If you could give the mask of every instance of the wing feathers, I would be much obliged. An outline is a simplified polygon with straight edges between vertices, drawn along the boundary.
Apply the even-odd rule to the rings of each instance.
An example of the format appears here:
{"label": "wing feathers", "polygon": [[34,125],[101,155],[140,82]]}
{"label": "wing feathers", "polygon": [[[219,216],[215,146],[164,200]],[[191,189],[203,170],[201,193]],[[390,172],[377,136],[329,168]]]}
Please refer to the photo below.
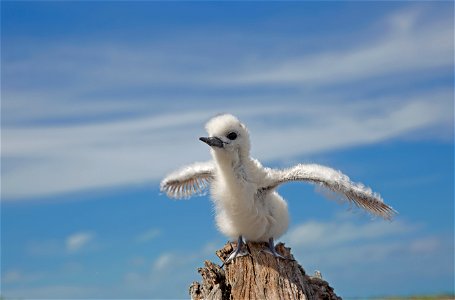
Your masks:
{"label": "wing feathers", "polygon": [[203,163],[199,162],[183,167],[183,168],[172,173],[162,180],[160,187],[162,192],[165,192],[169,197],[178,199],[183,198],[188,198],[193,195],[198,194],[203,194],[213,178],[214,174],[214,168],[213,162],[205,162]]}
{"label": "wing feathers", "polygon": [[379,194],[375,193],[369,188],[360,183],[355,183],[350,180],[348,176],[338,171],[327,167],[314,164],[305,165],[300,164],[292,168],[278,171],[270,170],[270,184],[264,189],[272,189],[283,183],[291,181],[307,181],[318,184],[323,187],[331,191],[344,196],[344,199],[369,212],[387,219],[391,219],[396,212],[393,208],[385,204]]}

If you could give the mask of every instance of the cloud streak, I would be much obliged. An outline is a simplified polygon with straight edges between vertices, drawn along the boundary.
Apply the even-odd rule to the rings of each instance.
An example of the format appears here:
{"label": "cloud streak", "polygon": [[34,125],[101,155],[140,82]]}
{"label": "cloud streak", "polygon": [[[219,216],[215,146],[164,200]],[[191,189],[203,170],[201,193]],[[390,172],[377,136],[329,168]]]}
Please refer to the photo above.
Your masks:
{"label": "cloud streak", "polygon": [[293,227],[287,235],[285,239],[291,244],[308,249],[315,249],[328,248],[356,242],[374,241],[385,237],[401,235],[408,233],[415,230],[413,226],[397,221],[392,223],[382,222],[373,222],[361,225],[356,224],[344,221],[337,220],[331,223],[311,221]]}
{"label": "cloud streak", "polygon": [[69,253],[75,253],[82,250],[85,247],[94,239],[94,234],[90,232],[80,232],[72,234],[66,238],[66,243],[65,241],[66,248]]}
{"label": "cloud streak", "polygon": [[419,15],[411,11],[394,15],[391,25],[392,29],[390,33],[366,44],[346,50],[329,51],[301,57],[289,58],[274,62],[261,69],[248,71],[238,76],[230,76],[236,84],[294,84],[298,83],[313,86],[324,86],[362,80],[384,76],[390,76],[430,69],[434,69],[443,67],[450,68],[453,63],[453,28],[446,23],[435,23],[425,26],[419,23]]}
{"label": "cloud streak", "polygon": [[155,239],[159,236],[161,235],[161,230],[157,228],[152,228],[136,236],[135,241],[139,243],[143,243],[148,242]]}
{"label": "cloud streak", "polygon": [[[452,87],[444,85],[372,97],[372,86],[384,88],[406,78],[411,81],[417,76],[439,76],[452,66],[453,29],[444,21],[428,20],[422,9],[397,12],[380,20],[381,26],[387,25],[388,31],[368,38],[367,43],[350,43],[343,49],[286,57],[265,49],[263,62],[251,64],[247,56],[227,57],[224,64],[213,54],[203,58],[198,53],[199,47],[189,48],[186,55],[175,53],[169,45],[159,43],[152,49],[141,47],[118,47],[108,44],[71,45],[61,44],[45,45],[36,51],[23,53],[23,60],[8,60],[3,64],[5,81],[2,92],[2,200],[27,199],[91,189],[117,187],[155,182],[175,167],[197,160],[209,159],[208,150],[196,140],[203,132],[203,123],[218,112],[230,112],[238,115],[250,128],[253,141],[253,154],[261,160],[284,160],[302,155],[370,144],[408,136],[427,138],[433,127],[452,139],[453,107]],[[178,45],[184,37],[177,36],[173,42]],[[201,64],[205,68],[193,68]]]}
{"label": "cloud streak", "polygon": [[[422,234],[425,230],[422,225],[409,223],[402,220],[391,222],[380,221],[364,223],[338,216],[332,221],[310,221],[293,226],[283,238],[293,249],[294,254],[299,262],[303,264],[308,273],[318,270],[330,277],[325,279],[338,284],[334,287],[338,292],[346,297],[369,296],[377,296],[384,292],[383,286],[391,287],[404,276],[411,282],[431,280],[436,276],[445,282],[453,278],[453,272],[445,266],[452,261],[453,243],[453,237],[436,234]],[[363,286],[348,290],[342,288],[349,286],[349,282],[355,282],[362,278]],[[403,282],[404,291],[409,284]],[[409,272],[415,269],[416,274]],[[381,286],[377,286],[377,282],[381,282]],[[438,256],[441,260],[434,260]],[[424,286],[421,291],[426,291]]]}
{"label": "cloud streak", "polygon": [[[167,114],[139,119],[82,125],[23,128],[6,128],[4,132],[7,142],[2,155],[7,158],[3,194],[6,199],[39,196],[88,189],[141,183],[159,180],[165,173],[178,166],[192,161],[209,159],[208,151],[196,138],[204,134],[203,124],[215,111],[194,110],[183,113]],[[231,112],[238,113],[243,121],[250,126],[253,142],[253,154],[263,160],[278,160],[300,155],[374,143],[406,135],[410,132],[432,126],[446,126],[452,119],[451,112],[446,109],[450,104],[450,93],[444,91],[432,95],[432,102],[425,101],[425,95],[391,107],[393,101],[366,103],[360,106],[347,104],[343,107],[334,107],[330,102],[305,107],[290,104],[279,108],[274,105],[257,108],[253,106],[231,108]],[[263,121],[278,113],[282,119],[292,117],[296,121],[279,125]]]}

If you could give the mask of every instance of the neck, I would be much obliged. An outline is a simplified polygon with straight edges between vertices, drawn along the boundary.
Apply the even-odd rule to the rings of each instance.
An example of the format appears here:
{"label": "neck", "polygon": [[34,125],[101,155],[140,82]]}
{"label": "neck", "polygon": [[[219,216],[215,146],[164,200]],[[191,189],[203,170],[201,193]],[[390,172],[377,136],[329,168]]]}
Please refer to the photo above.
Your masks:
{"label": "neck", "polygon": [[242,155],[241,151],[237,151],[233,153],[229,153],[222,151],[213,151],[213,158],[217,163],[219,170],[223,175],[232,179],[237,180],[241,179],[245,180],[245,174],[244,167],[248,160],[248,156]]}

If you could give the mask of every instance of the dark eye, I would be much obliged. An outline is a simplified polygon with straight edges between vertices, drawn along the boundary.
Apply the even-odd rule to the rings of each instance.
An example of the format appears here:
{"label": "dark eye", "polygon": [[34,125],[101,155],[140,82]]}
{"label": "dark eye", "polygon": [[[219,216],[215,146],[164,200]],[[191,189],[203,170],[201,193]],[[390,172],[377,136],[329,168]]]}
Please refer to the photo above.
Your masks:
{"label": "dark eye", "polygon": [[230,132],[232,133],[229,133],[226,137],[231,140],[235,140],[237,138],[237,134],[234,132]]}

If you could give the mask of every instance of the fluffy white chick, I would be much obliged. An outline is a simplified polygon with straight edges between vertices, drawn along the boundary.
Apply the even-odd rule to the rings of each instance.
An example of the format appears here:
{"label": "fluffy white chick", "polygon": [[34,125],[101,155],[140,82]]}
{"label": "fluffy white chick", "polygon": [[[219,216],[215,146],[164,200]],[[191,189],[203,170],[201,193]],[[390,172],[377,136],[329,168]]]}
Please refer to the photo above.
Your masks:
{"label": "fluffy white chick", "polygon": [[213,118],[205,125],[209,137],[201,137],[200,140],[211,146],[212,161],[201,163],[194,163],[179,170],[167,176],[161,183],[161,190],[172,198],[187,198],[195,194],[202,194],[210,184],[211,197],[215,206],[217,228],[230,239],[238,239],[237,247],[225,262],[227,263],[239,255],[245,255],[242,251],[243,238],[249,241],[265,241],[269,243],[269,252],[277,257],[283,257],[275,251],[274,240],[283,235],[288,228],[289,216],[287,205],[283,198],[277,193],[276,189],[280,184],[291,181],[305,181],[317,184],[339,194],[344,199],[374,214],[390,220],[395,213],[392,208],[385,204],[380,196],[361,184],[351,182],[347,176],[338,171],[327,167],[314,164],[300,164],[288,169],[280,170],[263,167],[259,161],[250,157],[250,140],[248,130],[234,115],[224,114]]}

